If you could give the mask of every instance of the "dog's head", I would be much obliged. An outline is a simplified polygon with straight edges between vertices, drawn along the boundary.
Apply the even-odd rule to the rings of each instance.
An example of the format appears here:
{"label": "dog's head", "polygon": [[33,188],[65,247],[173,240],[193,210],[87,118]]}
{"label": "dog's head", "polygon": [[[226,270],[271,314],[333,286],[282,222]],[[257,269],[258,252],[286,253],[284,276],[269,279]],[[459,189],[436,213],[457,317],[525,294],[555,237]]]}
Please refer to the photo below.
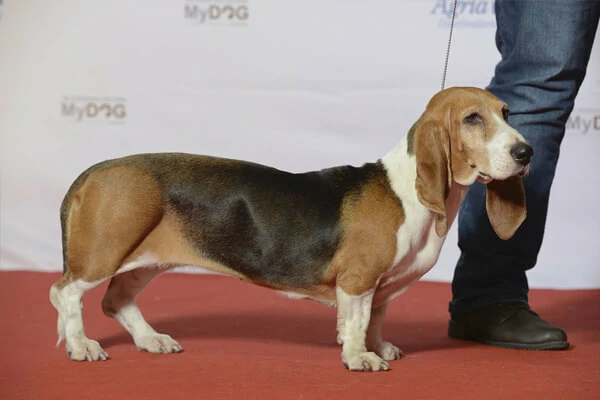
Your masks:
{"label": "dog's head", "polygon": [[486,90],[468,87],[457,87],[441,91],[432,98],[423,114],[413,128],[409,142],[417,161],[417,175],[416,186],[418,197],[421,203],[436,214],[436,232],[440,237],[447,233],[448,225],[445,202],[453,182],[463,185],[471,185],[477,180],[487,185],[486,206],[490,222],[498,236],[503,239],[511,238],[526,216],[525,197],[522,177],[528,172],[533,150],[521,134],[507,124],[509,110],[506,104]]}

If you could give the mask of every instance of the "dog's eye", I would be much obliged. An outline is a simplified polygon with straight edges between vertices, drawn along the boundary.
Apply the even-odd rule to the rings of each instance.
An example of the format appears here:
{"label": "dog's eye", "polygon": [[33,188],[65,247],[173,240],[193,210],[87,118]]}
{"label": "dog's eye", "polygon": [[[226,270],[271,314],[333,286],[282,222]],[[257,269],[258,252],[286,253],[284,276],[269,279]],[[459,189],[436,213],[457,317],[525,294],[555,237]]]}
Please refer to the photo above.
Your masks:
{"label": "dog's eye", "polygon": [[508,121],[508,117],[510,112],[509,110],[505,108],[506,109],[502,109],[502,111],[503,117],[505,121]]}
{"label": "dog's eye", "polygon": [[472,124],[476,124],[479,120],[480,118],[478,114],[476,113],[474,113],[469,115],[464,119],[465,124],[466,123],[472,125]]}

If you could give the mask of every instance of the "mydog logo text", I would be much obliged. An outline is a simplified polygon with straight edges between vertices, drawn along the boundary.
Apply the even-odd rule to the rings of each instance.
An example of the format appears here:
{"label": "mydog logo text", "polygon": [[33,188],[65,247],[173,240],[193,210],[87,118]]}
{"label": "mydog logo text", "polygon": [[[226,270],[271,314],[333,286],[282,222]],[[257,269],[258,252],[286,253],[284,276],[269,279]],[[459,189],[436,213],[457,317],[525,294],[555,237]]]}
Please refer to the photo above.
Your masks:
{"label": "mydog logo text", "polygon": [[[455,20],[455,27],[459,28],[463,27],[470,28],[495,28],[496,24],[495,17],[494,0],[457,0]],[[450,26],[454,7],[454,0],[435,0],[430,14],[440,16],[438,27],[446,29]]]}
{"label": "mydog logo text", "polygon": [[184,16],[185,20],[193,24],[212,25],[247,25],[249,17],[249,8],[247,0],[186,0],[184,7]]}
{"label": "mydog logo text", "polygon": [[566,128],[567,134],[579,134],[583,135],[596,134],[600,134],[600,109],[589,109],[582,108],[578,109],[575,109],[570,116],[566,124]]}
{"label": "mydog logo text", "polygon": [[61,114],[64,118],[68,118],[78,122],[87,121],[100,121],[121,123],[125,122],[127,115],[127,101],[123,98],[101,97],[73,96],[67,96],[63,98],[61,106]]}

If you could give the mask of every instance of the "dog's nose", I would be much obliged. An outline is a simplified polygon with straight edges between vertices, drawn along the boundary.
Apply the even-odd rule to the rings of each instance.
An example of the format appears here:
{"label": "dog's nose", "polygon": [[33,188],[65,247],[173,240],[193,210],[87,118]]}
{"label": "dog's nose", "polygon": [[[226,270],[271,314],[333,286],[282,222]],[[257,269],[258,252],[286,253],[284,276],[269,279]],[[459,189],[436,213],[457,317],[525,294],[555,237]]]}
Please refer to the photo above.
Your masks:
{"label": "dog's nose", "polygon": [[529,144],[525,143],[519,143],[512,148],[510,152],[513,159],[522,165],[528,165],[531,160],[532,155],[533,157],[534,152],[533,148]]}

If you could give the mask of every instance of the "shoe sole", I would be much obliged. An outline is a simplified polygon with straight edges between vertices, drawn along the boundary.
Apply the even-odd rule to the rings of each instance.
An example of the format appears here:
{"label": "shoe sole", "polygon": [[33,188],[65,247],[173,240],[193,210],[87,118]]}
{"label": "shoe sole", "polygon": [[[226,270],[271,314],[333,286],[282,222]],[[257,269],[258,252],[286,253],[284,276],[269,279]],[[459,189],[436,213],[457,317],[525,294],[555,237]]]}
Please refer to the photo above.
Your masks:
{"label": "shoe sole", "polygon": [[496,347],[524,350],[566,350],[569,346],[569,342],[565,341],[558,341],[539,343],[502,342],[489,340],[476,337],[466,332],[463,326],[455,321],[450,320],[448,330],[448,337],[455,339],[473,341]]}

